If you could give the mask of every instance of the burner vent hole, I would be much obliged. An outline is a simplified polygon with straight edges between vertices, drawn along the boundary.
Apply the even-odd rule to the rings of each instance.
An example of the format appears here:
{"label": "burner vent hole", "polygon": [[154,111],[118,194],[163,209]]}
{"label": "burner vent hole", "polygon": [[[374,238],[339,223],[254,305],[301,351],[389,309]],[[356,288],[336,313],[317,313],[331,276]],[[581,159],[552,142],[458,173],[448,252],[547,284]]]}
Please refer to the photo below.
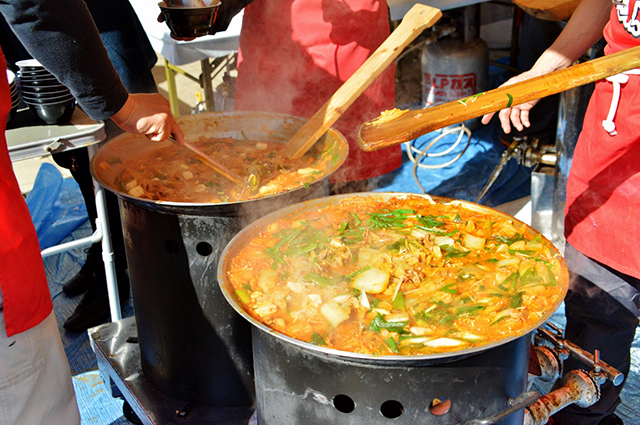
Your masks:
{"label": "burner vent hole", "polygon": [[213,251],[213,249],[211,245],[207,242],[201,242],[197,244],[196,249],[197,253],[205,257],[210,255]]}
{"label": "burner vent hole", "polygon": [[399,417],[403,414],[403,410],[404,410],[403,406],[400,402],[393,400],[389,400],[384,402],[381,406],[380,411],[383,416],[390,419],[395,419]]}
{"label": "burner vent hole", "polygon": [[333,402],[335,408],[339,411],[343,413],[349,413],[353,412],[355,408],[355,404],[352,398],[348,396],[343,394],[339,394],[334,397]]}
{"label": "burner vent hole", "polygon": [[166,240],[165,243],[165,249],[171,254],[176,254],[179,250],[179,245],[176,241],[172,240]]}

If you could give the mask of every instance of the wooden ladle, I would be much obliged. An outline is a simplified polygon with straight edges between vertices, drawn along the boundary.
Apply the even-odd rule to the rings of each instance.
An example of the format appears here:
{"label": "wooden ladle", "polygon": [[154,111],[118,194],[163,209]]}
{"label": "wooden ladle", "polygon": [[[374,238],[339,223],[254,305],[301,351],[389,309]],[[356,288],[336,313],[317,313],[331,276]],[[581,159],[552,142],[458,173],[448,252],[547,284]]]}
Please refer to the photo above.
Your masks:
{"label": "wooden ladle", "polygon": [[299,158],[320,139],[320,138],[345,111],[401,52],[412,41],[425,29],[433,25],[442,15],[438,9],[416,3],[407,13],[398,27],[362,65],[300,129],[285,145],[282,149],[285,156],[292,158]]}
{"label": "wooden ladle", "polygon": [[425,109],[409,111],[389,120],[374,120],[364,123],[359,132],[358,145],[367,152],[410,141],[429,132],[519,104],[538,99],[596,81],[640,66],[640,47],[635,47],[613,54],[576,65],[541,76],[458,100]]}
{"label": "wooden ladle", "polygon": [[181,143],[176,140],[172,135],[169,139],[175,144],[191,151],[196,158],[229,180],[242,187],[248,186],[248,182],[243,179],[243,178],[209,156],[196,147],[185,141]]}

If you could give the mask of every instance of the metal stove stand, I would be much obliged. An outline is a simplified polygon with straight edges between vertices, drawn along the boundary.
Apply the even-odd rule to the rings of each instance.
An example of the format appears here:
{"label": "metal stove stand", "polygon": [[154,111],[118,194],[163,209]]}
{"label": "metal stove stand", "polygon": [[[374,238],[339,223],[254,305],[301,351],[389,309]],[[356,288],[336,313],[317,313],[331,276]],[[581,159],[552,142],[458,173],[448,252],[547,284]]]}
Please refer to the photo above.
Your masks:
{"label": "metal stove stand", "polygon": [[248,425],[255,406],[223,407],[215,407],[203,405],[193,405],[166,395],[146,380],[141,369],[139,346],[137,342],[137,329],[135,317],[130,317],[89,329],[90,342],[97,357],[98,368],[105,385],[110,386],[113,397],[123,397],[126,402],[125,409],[129,406],[142,424],[151,425],[215,424],[220,425]]}

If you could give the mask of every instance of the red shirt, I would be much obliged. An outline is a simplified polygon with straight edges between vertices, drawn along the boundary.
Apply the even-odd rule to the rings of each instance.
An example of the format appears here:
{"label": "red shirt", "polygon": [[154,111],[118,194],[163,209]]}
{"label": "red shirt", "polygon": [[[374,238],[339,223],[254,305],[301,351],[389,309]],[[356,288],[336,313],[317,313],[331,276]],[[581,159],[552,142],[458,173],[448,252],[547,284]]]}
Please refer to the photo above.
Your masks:
{"label": "red shirt", "polygon": [[5,324],[5,329],[8,336],[23,332],[41,323],[52,312],[52,303],[36,233],[29,211],[23,198],[14,173],[8,151],[5,135],[7,119],[11,106],[10,90],[6,76],[6,60],[0,49],[0,126],[2,130],[0,134],[0,287],[3,297]]}
{"label": "red shirt", "polygon": [[[614,120],[617,134],[611,135],[603,128],[602,123],[607,117],[613,95],[613,84],[605,79],[597,83],[585,116],[583,128],[574,152],[567,187],[565,234],[569,243],[586,255],[628,275],[640,278],[640,254],[638,243],[640,232],[640,75],[630,75],[628,83],[622,84],[619,104]],[[640,44],[640,4],[633,0],[625,0],[628,4],[614,7],[609,22],[605,28],[604,35],[608,43],[604,53],[611,54]]]}
{"label": "red shirt", "polygon": [[[314,115],[336,90],[345,82],[390,34],[387,2],[375,0],[349,0],[339,1],[313,0],[257,0],[245,8],[240,44],[235,109],[240,110],[257,110],[281,113],[308,118]],[[394,85],[394,69],[391,65],[349,108],[333,126],[349,140],[350,153],[344,165],[331,177],[332,181],[358,181],[388,173],[401,165],[401,146],[396,146],[373,152],[365,152],[357,146],[357,132],[364,122],[378,116],[380,111],[393,108],[395,100]]]}

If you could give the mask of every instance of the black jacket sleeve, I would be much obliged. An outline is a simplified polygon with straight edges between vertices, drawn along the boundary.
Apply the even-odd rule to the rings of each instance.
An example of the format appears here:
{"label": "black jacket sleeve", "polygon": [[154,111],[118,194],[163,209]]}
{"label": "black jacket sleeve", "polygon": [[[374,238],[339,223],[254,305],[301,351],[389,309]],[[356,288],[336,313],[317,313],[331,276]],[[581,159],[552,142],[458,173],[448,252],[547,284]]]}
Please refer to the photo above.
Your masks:
{"label": "black jacket sleeve", "polygon": [[84,110],[92,119],[101,120],[109,118],[122,108],[127,99],[128,94],[107,54],[97,29],[83,0],[0,0],[0,11],[13,31],[30,54],[69,88]]}

